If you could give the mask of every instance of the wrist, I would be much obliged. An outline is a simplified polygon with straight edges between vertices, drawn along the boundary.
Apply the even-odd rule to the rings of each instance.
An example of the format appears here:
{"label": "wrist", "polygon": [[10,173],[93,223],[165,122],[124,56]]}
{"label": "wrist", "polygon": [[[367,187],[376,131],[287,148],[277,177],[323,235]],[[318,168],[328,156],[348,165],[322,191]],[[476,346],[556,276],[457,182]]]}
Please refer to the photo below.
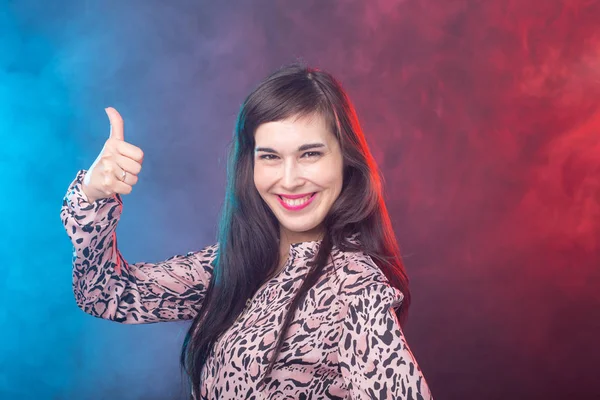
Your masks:
{"label": "wrist", "polygon": [[84,198],[88,203],[93,204],[97,199],[92,196],[89,195],[86,191],[85,185],[82,185],[81,191]]}

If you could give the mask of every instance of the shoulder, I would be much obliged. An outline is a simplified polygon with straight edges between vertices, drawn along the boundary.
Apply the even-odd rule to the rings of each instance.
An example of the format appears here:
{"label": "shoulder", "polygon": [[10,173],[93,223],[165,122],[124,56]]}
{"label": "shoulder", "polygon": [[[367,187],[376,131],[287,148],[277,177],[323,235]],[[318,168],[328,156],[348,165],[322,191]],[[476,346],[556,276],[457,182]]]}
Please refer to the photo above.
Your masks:
{"label": "shoulder", "polygon": [[339,301],[346,306],[364,301],[381,302],[393,307],[399,306],[404,298],[404,296],[400,290],[390,285],[389,281],[383,272],[371,257],[363,252],[353,252],[355,253],[344,252],[343,257],[343,262],[337,267],[337,273],[339,281],[338,292]]}
{"label": "shoulder", "polygon": [[389,284],[388,279],[375,262],[369,255],[361,251],[362,252],[343,252],[339,258],[336,268],[338,272],[340,294],[351,295],[374,285]]}
{"label": "shoulder", "polygon": [[203,248],[199,251],[195,252],[196,255],[202,257],[209,258],[213,258],[217,255],[219,246],[219,242],[214,244],[208,245]]}

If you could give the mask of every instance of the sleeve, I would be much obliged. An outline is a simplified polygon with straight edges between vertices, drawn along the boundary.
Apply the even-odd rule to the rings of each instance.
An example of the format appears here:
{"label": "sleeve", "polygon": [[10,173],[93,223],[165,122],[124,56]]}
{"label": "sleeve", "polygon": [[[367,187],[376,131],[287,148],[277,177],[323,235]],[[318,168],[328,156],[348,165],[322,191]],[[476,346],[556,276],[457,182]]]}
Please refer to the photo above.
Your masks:
{"label": "sleeve", "polygon": [[372,282],[351,296],[345,296],[347,311],[342,322],[342,333],[338,355],[343,379],[347,383],[351,399],[398,399],[433,400],[425,379],[406,341],[393,308],[400,305],[404,297],[400,291],[385,282]]}
{"label": "sleeve", "polygon": [[72,279],[74,295],[79,308],[92,316],[128,324],[136,324],[183,320],[194,318],[206,292],[211,278],[218,245],[209,246],[199,251],[190,252],[185,255],[177,255],[156,264],[143,262],[129,264],[117,248],[116,229],[122,210],[122,201],[118,194],[110,198],[104,198],[90,204],[81,188],[86,171],[81,169],[69,187],[62,204],[61,213],[62,222],[73,245],[73,264]]}

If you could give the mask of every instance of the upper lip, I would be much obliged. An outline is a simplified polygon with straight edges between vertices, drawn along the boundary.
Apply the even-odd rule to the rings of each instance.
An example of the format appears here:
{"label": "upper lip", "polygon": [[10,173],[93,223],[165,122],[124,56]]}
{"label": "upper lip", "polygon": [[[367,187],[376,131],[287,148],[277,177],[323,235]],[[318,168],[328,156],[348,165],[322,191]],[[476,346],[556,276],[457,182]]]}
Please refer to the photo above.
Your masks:
{"label": "upper lip", "polygon": [[311,193],[299,194],[295,195],[285,194],[278,194],[278,196],[284,197],[290,199],[297,199],[312,195],[315,192],[309,192]]}

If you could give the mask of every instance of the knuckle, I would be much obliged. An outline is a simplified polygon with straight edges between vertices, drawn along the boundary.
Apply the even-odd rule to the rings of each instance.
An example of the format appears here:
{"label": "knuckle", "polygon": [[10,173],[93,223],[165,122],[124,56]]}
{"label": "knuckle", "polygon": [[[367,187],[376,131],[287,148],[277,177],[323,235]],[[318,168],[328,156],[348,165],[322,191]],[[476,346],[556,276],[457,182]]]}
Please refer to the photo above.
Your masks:
{"label": "knuckle", "polygon": [[106,191],[111,189],[112,185],[112,180],[110,176],[106,175],[105,175],[103,180],[102,183],[102,188]]}
{"label": "knuckle", "polygon": [[101,158],[100,163],[104,171],[108,172],[112,172],[113,167],[112,163],[113,164],[110,158],[111,157],[106,155]]}

